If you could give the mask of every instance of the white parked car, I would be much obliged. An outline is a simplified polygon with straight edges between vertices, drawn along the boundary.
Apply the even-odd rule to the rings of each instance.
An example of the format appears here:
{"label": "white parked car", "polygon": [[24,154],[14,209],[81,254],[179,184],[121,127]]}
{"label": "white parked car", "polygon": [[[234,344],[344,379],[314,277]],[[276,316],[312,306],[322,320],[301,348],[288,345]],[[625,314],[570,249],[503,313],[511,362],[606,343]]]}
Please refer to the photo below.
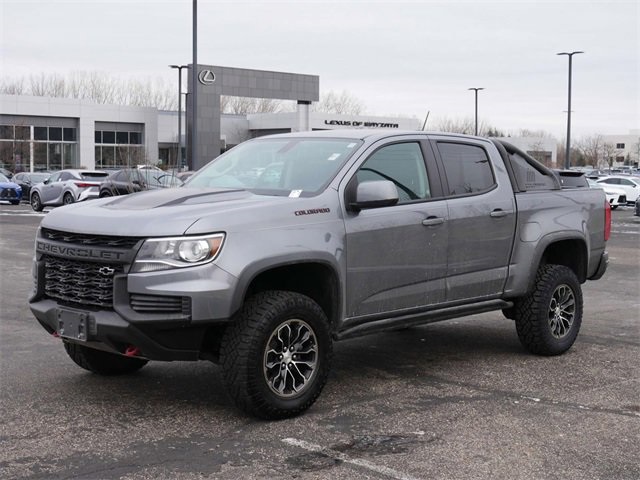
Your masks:
{"label": "white parked car", "polygon": [[625,190],[608,184],[603,183],[599,183],[592,179],[587,179],[588,183],[591,188],[598,188],[603,189],[606,196],[607,201],[609,202],[612,209],[616,209],[618,206],[627,204],[627,199]]}
{"label": "white parked car", "polygon": [[98,198],[100,184],[108,177],[108,172],[91,170],[80,170],[70,169],[68,170],[62,170],[54,173],[45,181],[32,186],[30,196],[30,203],[34,211],[40,211],[46,206],[56,206],[65,205],[93,198]]}
{"label": "white parked car", "polygon": [[640,195],[640,180],[636,177],[620,175],[615,175],[597,179],[596,183],[608,185],[621,189],[625,191],[627,203],[634,204],[636,200]]}

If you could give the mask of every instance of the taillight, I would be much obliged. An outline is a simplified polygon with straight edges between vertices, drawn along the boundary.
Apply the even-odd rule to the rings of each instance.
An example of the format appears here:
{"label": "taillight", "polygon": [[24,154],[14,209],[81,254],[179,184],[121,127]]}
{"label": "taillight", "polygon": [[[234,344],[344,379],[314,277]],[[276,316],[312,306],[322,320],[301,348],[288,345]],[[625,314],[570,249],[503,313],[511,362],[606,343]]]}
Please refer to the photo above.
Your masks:
{"label": "taillight", "polygon": [[610,237],[611,231],[611,207],[608,201],[605,201],[605,219],[604,240],[608,241]]}
{"label": "taillight", "polygon": [[74,182],[77,187],[82,188],[87,188],[95,186],[95,185],[91,183],[75,182]]}

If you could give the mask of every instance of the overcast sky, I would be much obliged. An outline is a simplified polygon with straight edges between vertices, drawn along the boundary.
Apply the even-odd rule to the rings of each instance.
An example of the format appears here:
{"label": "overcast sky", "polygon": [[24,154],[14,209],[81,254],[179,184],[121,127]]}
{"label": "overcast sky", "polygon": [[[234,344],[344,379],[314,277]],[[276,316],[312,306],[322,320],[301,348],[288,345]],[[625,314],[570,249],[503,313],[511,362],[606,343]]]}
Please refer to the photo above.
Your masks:
{"label": "overcast sky", "polygon": [[[566,131],[568,60],[556,52],[582,50],[585,54],[573,56],[572,136],[625,133],[640,128],[640,1],[609,0],[605,2],[556,0],[519,1],[353,1],[228,1],[198,0],[198,63],[320,75],[320,92],[346,90],[363,101],[367,114],[423,117],[460,119],[473,116],[474,99],[469,87],[485,87],[479,95],[479,118],[500,129],[514,132],[521,128],[544,129],[561,138]],[[191,28],[192,0],[135,0],[85,1],[1,0],[1,75],[13,77],[79,71],[103,71],[118,77],[161,78],[177,83],[177,73],[167,67],[168,63],[192,63]]]}

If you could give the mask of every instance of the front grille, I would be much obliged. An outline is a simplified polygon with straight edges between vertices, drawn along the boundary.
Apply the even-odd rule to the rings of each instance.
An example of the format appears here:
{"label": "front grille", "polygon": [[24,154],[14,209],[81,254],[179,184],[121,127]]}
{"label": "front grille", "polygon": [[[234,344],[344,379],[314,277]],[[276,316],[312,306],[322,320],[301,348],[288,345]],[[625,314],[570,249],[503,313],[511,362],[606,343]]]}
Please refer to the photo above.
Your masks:
{"label": "front grille", "polygon": [[141,238],[137,237],[128,237],[101,235],[95,235],[66,232],[42,228],[41,233],[43,238],[50,240],[80,245],[89,245],[99,247],[113,247],[117,248],[130,249],[137,245]]}
{"label": "front grille", "polygon": [[15,189],[5,188],[1,190],[0,191],[0,198],[5,199],[16,199],[17,197],[17,193]]}
{"label": "front grille", "polygon": [[131,294],[130,299],[130,305],[133,310],[140,313],[175,313],[190,316],[191,312],[191,303],[189,297],[155,295],[141,294]]}
{"label": "front grille", "polygon": [[86,306],[92,306],[113,309],[113,281],[114,275],[123,272],[123,266],[115,264],[106,264],[66,259],[45,255],[44,259],[45,271],[45,286],[44,291],[46,296],[66,304]]}

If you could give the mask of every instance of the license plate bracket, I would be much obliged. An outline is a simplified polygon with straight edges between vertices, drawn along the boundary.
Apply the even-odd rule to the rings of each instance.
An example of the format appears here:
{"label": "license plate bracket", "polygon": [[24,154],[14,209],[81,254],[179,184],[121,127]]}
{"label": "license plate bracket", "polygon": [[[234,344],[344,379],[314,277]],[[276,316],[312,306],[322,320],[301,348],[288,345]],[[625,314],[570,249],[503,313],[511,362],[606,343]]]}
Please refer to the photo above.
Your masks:
{"label": "license plate bracket", "polygon": [[57,332],[60,337],[70,339],[77,341],[86,341],[88,332],[89,322],[89,314],[87,313],[64,309],[57,309],[58,325]]}

